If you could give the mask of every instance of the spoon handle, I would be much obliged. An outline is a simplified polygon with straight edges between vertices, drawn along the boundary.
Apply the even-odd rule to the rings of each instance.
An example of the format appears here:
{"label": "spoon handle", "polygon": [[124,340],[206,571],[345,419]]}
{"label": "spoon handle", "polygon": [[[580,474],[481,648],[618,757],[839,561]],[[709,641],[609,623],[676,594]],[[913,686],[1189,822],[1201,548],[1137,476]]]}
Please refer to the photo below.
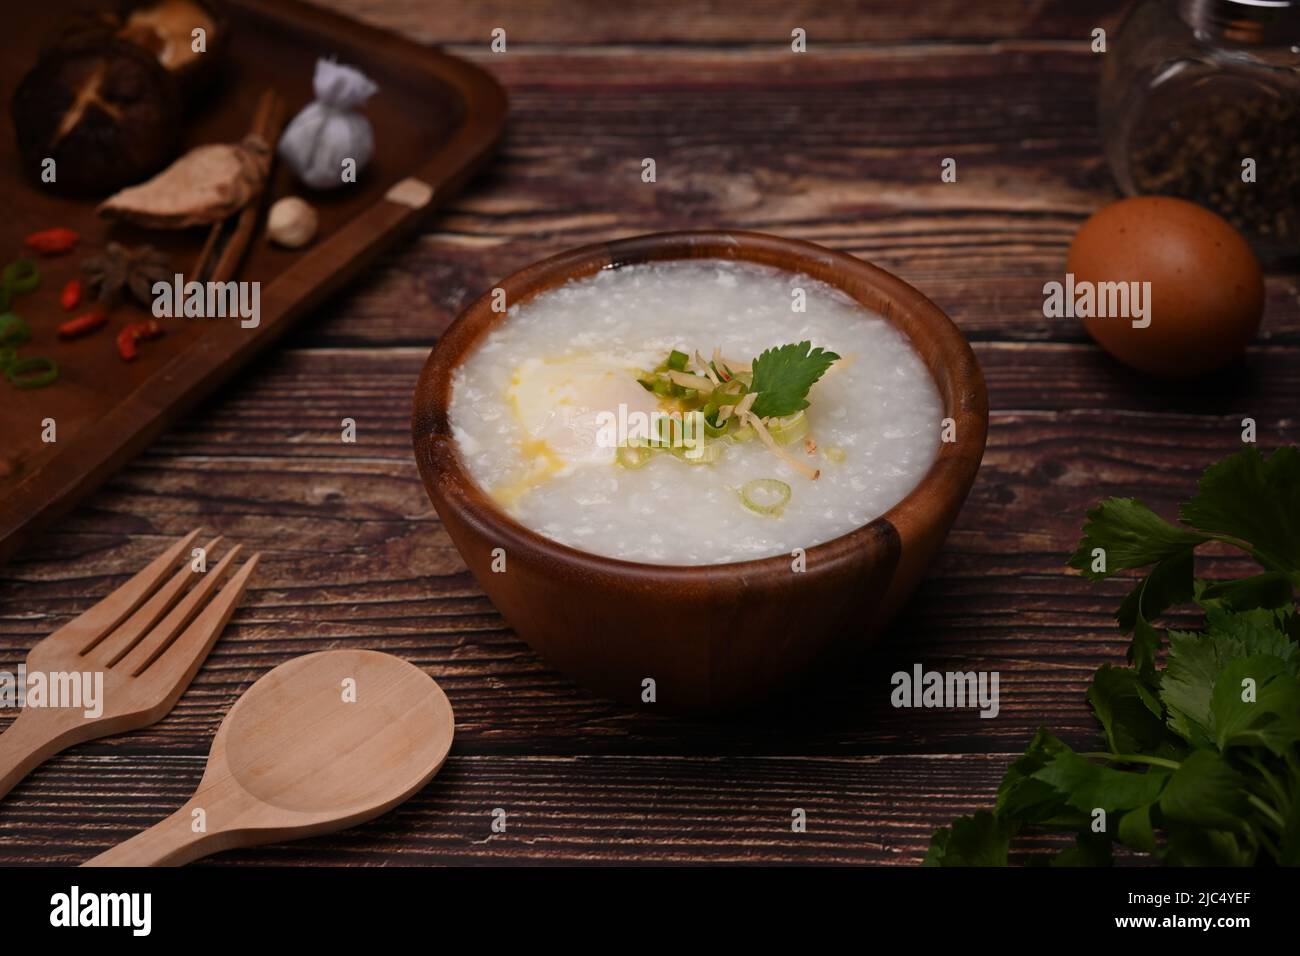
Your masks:
{"label": "spoon handle", "polygon": [[96,856],[82,865],[89,867],[179,866],[222,849],[223,833],[195,832],[193,828],[195,801],[191,801],[160,822]]}

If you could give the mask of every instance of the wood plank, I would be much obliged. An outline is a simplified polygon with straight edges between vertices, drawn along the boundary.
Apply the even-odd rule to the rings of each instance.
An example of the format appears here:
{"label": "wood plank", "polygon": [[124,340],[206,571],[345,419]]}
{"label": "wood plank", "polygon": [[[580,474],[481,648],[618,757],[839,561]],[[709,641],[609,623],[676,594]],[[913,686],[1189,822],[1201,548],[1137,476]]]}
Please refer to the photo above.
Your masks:
{"label": "wood plank", "polygon": [[601,0],[579,0],[565,4],[563,11],[527,0],[485,0],[475,3],[428,3],[423,0],[323,0],[323,5],[428,43],[487,44],[492,28],[506,28],[511,48],[543,43],[580,44],[634,43],[643,44],[687,44],[780,42],[788,45],[791,28],[802,25],[813,42],[891,43],[942,40],[980,41],[1024,36],[1066,38],[1086,37],[1093,26],[1111,26],[1124,0],[1093,1],[1085,11],[1072,4],[999,0],[971,3],[960,0],[929,0],[923,10],[888,0],[856,0],[831,4],[802,0],[728,0],[703,4],[683,4],[674,0],[651,0],[633,5],[610,4]]}
{"label": "wood plank", "polygon": [[[346,832],[292,844],[227,852],[211,859],[217,865],[380,865],[680,862],[916,864],[923,856],[934,828],[948,823],[953,815],[990,805],[1009,755],[874,757],[545,757],[467,756],[455,752],[428,788],[390,814]],[[12,791],[0,816],[0,865],[19,863],[74,864],[156,822],[184,802],[201,777],[202,759],[162,757],[107,758],[61,755]],[[792,833],[792,812],[799,807],[807,814],[807,831]],[[506,810],[506,833],[492,833],[492,811]]]}
{"label": "wood plank", "polygon": [[[694,725],[651,713],[631,712],[591,697],[547,667],[513,636],[467,573],[426,500],[409,454],[408,395],[423,349],[279,353],[242,388],[183,423],[0,576],[0,646],[14,666],[33,642],[82,609],[159,549],[164,536],[203,523],[267,554],[244,606],[190,691],[166,721],[138,734],[89,745],[93,752],[202,752],[229,704],[262,672],[293,655],[338,646],[372,646],[399,653],[436,674],[457,707],[461,746],[477,751],[597,752],[613,749],[831,753],[846,742],[882,751],[1014,749],[1043,722],[1082,743],[1094,732],[1082,693],[1095,666],[1121,660],[1124,646],[1109,620],[1125,589],[1122,581],[1094,587],[1064,570],[1086,508],[1103,494],[1138,495],[1168,515],[1208,463],[1239,446],[1242,412],[1257,416],[1263,446],[1297,440],[1295,350],[1260,349],[1239,392],[1204,393],[1199,411],[1187,412],[1180,397],[1119,377],[1091,346],[979,344],[995,410],[985,464],[974,491],[932,574],[885,646],[843,680],[814,696],[775,703],[744,725]],[[998,669],[1002,675],[1002,715],[981,721],[973,712],[894,711],[888,701],[890,675],[917,662],[936,669]],[[358,419],[358,445],[339,443],[338,420],[344,413]]]}
{"label": "wood plank", "polygon": [[[889,51],[847,47],[797,60],[777,51],[682,49],[660,59],[600,48],[475,57],[508,87],[513,107],[502,152],[474,190],[449,205],[419,241],[384,259],[369,278],[294,339],[299,346],[430,343],[465,305],[510,272],[561,250],[610,238],[673,229],[730,227],[766,231],[821,243],[872,261],[919,287],[976,339],[1083,341],[1078,320],[1043,317],[1043,284],[1063,276],[1068,245],[1082,220],[1116,194],[1097,148],[1095,102],[1100,58],[1086,52],[1001,43],[993,46]],[[1294,274],[1270,277],[1262,340],[1300,345],[1300,296]],[[958,182],[939,182],[939,161],[950,156],[958,160]],[[640,162],[647,155],[657,160],[657,182],[642,183]]]}

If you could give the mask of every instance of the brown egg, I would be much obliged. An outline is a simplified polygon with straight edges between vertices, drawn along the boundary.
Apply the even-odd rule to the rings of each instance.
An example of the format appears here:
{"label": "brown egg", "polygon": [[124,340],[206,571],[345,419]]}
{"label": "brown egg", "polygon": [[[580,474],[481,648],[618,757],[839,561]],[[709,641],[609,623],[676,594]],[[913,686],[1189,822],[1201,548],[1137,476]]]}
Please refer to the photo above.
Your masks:
{"label": "brown egg", "polygon": [[[1087,294],[1086,282],[1096,291],[1101,283],[1149,283],[1149,298],[1131,298],[1128,315],[1082,315],[1086,308],[1076,310],[1089,334],[1109,353],[1135,369],[1162,377],[1188,376],[1216,369],[1241,354],[1256,334],[1263,308],[1264,288],[1261,266],[1243,237],[1220,216],[1194,203],[1171,197],[1139,197],[1117,201],[1099,210],[1082,225],[1069,248],[1066,272],[1073,275],[1076,297]],[[1094,297],[1093,312],[1104,299],[1112,306],[1123,301],[1110,285]],[[1139,302],[1146,304],[1146,318],[1135,317]],[[1128,292],[1139,295],[1144,287],[1128,285]],[[1067,282],[1063,297],[1070,298]]]}

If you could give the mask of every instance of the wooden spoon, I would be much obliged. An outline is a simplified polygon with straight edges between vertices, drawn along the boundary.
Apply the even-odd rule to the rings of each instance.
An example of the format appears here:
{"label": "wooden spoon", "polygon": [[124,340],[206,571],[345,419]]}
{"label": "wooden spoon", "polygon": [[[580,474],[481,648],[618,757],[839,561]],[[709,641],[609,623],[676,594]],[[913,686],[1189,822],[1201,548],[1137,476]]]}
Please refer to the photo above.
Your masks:
{"label": "wooden spoon", "polygon": [[217,731],[201,785],[188,803],[162,822],[90,860],[88,866],[179,865],[222,850],[284,841],[341,830],[383,814],[421,789],[438,772],[449,751],[455,730],[452,709],[442,689],[424,671],[394,656],[373,651],[339,650],[311,654],[288,661],[263,676],[236,702]]}

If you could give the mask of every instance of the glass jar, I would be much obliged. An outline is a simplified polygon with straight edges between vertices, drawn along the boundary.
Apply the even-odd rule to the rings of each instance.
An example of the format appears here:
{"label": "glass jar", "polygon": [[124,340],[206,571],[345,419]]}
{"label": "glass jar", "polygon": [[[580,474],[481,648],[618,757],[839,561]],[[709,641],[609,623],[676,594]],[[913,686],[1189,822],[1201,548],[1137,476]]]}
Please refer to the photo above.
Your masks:
{"label": "glass jar", "polygon": [[1118,186],[1127,195],[1165,194],[1186,198],[1216,211],[1240,230],[1267,263],[1300,259],[1300,0],[1139,0],[1119,27],[1104,58],[1099,115],[1107,160]]}

